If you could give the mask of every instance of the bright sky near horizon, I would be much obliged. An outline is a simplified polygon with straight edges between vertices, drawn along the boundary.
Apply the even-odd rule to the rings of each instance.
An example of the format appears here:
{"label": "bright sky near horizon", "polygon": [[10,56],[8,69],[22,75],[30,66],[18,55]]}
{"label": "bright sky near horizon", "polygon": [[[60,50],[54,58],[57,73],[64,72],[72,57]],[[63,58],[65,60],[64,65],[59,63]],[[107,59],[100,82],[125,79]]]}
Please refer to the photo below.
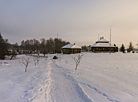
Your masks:
{"label": "bright sky near horizon", "polygon": [[105,39],[110,40],[110,27],[111,25],[112,43],[120,47],[122,43],[127,47],[131,40],[133,44],[136,48],[136,43],[138,43],[138,0],[0,0],[0,30],[3,37],[8,39],[10,43],[18,43],[19,45],[22,40],[32,39],[34,38],[38,40],[42,38],[49,39],[50,37],[54,38],[58,36],[64,40],[69,41],[72,43],[75,43],[81,46],[84,45],[92,45],[98,38],[98,34],[105,37]]}

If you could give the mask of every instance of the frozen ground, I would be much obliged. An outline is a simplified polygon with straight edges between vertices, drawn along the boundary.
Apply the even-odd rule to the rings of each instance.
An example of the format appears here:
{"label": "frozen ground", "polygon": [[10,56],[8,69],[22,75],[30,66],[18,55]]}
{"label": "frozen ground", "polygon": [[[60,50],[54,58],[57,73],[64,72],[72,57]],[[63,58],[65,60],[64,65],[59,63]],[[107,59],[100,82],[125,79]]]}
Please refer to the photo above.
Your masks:
{"label": "frozen ground", "polygon": [[[110,54],[106,53],[104,54],[102,53],[85,53],[80,64],[78,67],[78,70],[75,70],[75,63],[71,57],[76,55],[57,55],[61,58],[55,61],[51,58],[55,55],[48,55],[49,57],[47,61],[44,57],[40,60],[39,64],[35,65],[33,61],[33,57],[31,57],[31,62],[28,67],[27,72],[24,72],[25,68],[18,60],[21,60],[22,57],[30,57],[30,56],[21,55],[17,56],[17,60],[0,60],[0,71],[0,102],[138,102],[138,54],[126,53],[127,54],[119,53]],[[4,64],[4,62],[8,62],[8,64]]]}

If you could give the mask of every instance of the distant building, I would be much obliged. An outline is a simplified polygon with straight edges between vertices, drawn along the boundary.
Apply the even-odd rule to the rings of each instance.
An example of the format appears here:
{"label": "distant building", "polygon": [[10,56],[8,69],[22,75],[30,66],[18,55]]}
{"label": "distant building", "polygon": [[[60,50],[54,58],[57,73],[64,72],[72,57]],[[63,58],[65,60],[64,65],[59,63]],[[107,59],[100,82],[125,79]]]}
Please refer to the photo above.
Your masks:
{"label": "distant building", "polygon": [[81,51],[81,47],[80,47],[75,44],[70,44],[63,46],[62,49],[63,54],[71,54],[80,53]]}
{"label": "distant building", "polygon": [[109,51],[114,52],[118,52],[118,48],[115,44],[113,45],[108,42],[110,41],[105,40],[104,37],[101,37],[100,40],[96,41],[96,43],[91,46],[91,48],[92,52],[96,52],[94,53],[99,52],[111,52]]}

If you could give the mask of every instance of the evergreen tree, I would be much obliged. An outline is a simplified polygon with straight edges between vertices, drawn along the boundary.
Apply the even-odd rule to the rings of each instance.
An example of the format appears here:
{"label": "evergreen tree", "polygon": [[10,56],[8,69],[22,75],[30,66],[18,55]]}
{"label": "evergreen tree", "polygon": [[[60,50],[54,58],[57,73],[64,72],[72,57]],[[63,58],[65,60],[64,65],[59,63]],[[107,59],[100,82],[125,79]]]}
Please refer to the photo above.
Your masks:
{"label": "evergreen tree", "polygon": [[120,49],[121,52],[125,53],[125,47],[123,43]]}
{"label": "evergreen tree", "polygon": [[133,47],[134,48],[132,44],[132,42],[129,43],[129,48],[128,49],[129,51],[133,51]]}
{"label": "evergreen tree", "polygon": [[8,40],[6,39],[7,40],[3,39],[3,38],[0,32],[0,59],[5,59],[5,55],[8,54],[8,45],[7,44]]}

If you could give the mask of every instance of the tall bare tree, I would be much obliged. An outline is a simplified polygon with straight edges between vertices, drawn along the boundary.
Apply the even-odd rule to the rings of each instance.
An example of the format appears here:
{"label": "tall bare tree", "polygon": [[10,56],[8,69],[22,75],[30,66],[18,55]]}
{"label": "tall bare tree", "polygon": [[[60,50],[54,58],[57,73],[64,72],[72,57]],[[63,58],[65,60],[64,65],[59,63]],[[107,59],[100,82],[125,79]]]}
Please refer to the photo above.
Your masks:
{"label": "tall bare tree", "polygon": [[43,38],[39,41],[41,41],[40,46],[40,50],[42,54],[43,52],[44,57],[48,52],[47,47],[46,46],[47,42],[45,38]]}

